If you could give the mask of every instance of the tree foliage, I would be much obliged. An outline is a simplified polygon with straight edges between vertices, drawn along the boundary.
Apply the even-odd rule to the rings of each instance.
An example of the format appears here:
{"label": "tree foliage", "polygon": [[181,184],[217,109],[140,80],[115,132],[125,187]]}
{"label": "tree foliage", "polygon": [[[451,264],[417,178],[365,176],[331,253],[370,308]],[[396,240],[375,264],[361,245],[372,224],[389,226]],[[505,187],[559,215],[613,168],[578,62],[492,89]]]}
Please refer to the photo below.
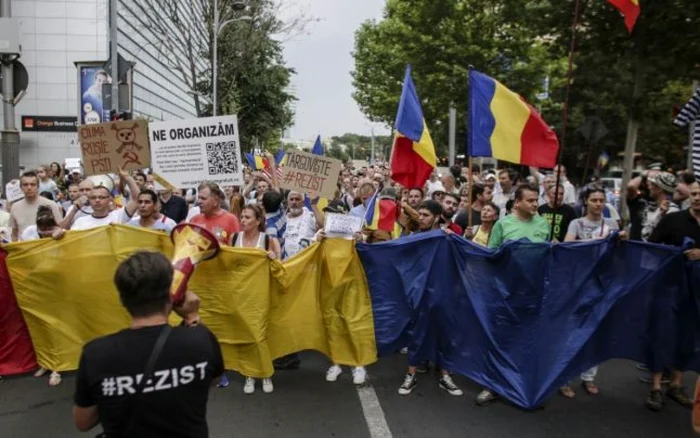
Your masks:
{"label": "tree foliage", "polygon": [[[457,153],[464,150],[469,65],[499,80],[540,109],[545,119],[562,134],[567,64],[575,0],[388,0],[382,21],[367,21],[357,30],[355,45],[354,96],[363,111],[370,119],[392,125],[398,105],[405,65],[413,64],[413,78],[422,101],[424,113],[440,155],[444,155],[447,141],[447,114],[450,101],[454,101],[459,113]],[[614,156],[624,149],[628,115],[642,122],[637,150],[671,164],[684,161],[683,150],[687,137],[671,125],[673,107],[681,105],[689,98],[692,79],[697,76],[700,59],[700,2],[693,0],[640,1],[642,12],[633,34],[629,35],[618,12],[605,0],[582,0],[580,19],[564,151],[564,162],[581,173],[588,154],[595,160],[602,149]],[[577,131],[587,117],[599,116],[610,132],[590,153],[592,147]],[[550,77],[550,97],[540,102],[536,99],[545,77]],[[640,97],[632,98],[637,69],[642,83]]]}

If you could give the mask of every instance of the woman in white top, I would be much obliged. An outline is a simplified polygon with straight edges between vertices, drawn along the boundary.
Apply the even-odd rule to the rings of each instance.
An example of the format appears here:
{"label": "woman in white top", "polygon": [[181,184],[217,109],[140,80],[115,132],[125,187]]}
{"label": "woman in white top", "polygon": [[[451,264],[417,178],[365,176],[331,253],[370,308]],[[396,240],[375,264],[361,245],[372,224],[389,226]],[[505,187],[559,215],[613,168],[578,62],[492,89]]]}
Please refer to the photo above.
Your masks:
{"label": "woman in white top", "polygon": [[[64,230],[58,226],[51,207],[44,205],[40,205],[37,210],[37,214],[36,225],[32,225],[26,228],[20,236],[19,240],[24,241],[37,240],[50,237],[56,240],[61,239],[64,235]],[[49,382],[49,386],[58,386],[62,380],[61,375],[57,372],[53,371],[50,375]],[[35,373],[34,377],[42,377],[49,371],[41,366]]]}
{"label": "woman in white top", "polygon": [[[279,242],[265,233],[265,215],[261,207],[257,205],[247,205],[242,209],[240,220],[241,228],[241,232],[235,233],[231,236],[231,246],[242,248],[257,248],[265,251],[270,259],[279,259],[281,251]],[[246,377],[244,388],[244,394],[251,394],[255,392],[255,379],[251,377]],[[265,393],[269,393],[273,392],[274,388],[271,377],[262,379],[262,388]],[[229,383],[226,374],[222,375],[219,387],[226,387]]]}
{"label": "woman in white top", "polygon": [[[612,231],[619,229],[617,221],[613,219],[603,217],[603,211],[606,205],[606,194],[603,187],[588,187],[584,197],[583,209],[584,215],[580,218],[573,220],[570,224],[565,237],[565,242],[604,239],[609,236]],[[580,375],[583,389],[590,395],[598,395],[600,391],[594,381],[599,367],[595,366]],[[570,385],[565,385],[559,389],[561,395],[568,398],[572,398],[575,394]]]}

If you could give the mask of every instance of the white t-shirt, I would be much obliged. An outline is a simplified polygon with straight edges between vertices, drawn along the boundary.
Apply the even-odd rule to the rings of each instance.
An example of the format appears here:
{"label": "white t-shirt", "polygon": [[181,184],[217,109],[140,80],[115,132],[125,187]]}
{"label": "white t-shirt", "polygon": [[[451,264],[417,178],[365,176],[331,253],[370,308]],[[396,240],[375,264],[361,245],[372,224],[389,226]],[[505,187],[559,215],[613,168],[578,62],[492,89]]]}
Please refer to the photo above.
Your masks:
{"label": "white t-shirt", "polygon": [[38,233],[38,230],[36,225],[31,225],[24,230],[19,237],[19,241],[28,241],[41,239]]}
{"label": "white t-shirt", "polygon": [[302,250],[310,245],[317,231],[315,215],[310,211],[305,208],[300,216],[293,218],[287,215],[286,229],[284,235],[284,245],[282,258],[285,259],[294,256]]}
{"label": "white t-shirt", "polygon": [[[91,215],[92,213],[92,206],[87,205],[77,210],[69,226],[72,230],[72,227],[79,218]],[[77,208],[72,204],[66,212],[66,217],[74,210]]]}
{"label": "white t-shirt", "polygon": [[[151,226],[146,228],[157,231],[162,231],[169,234],[172,230],[177,224],[173,220],[162,214],[161,213],[161,217],[154,222]],[[140,220],[141,220],[140,216],[135,216],[130,220],[126,223],[131,226],[138,227],[142,227]]]}
{"label": "white t-shirt", "polygon": [[131,219],[124,208],[120,208],[111,212],[107,216],[100,218],[96,218],[92,215],[88,216],[83,216],[76,220],[70,230],[87,230],[99,227],[105,225],[109,225],[114,223],[121,224],[126,223]]}
{"label": "white t-shirt", "polygon": [[189,223],[193,217],[201,213],[201,210],[199,206],[191,207],[186,218],[185,222],[187,222]]}

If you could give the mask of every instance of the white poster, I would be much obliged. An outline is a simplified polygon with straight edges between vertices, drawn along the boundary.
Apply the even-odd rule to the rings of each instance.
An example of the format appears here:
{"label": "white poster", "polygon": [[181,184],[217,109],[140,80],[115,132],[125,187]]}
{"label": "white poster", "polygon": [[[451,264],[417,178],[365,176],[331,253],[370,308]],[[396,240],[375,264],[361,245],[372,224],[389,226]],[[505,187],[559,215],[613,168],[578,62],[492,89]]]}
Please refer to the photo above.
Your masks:
{"label": "white poster", "polygon": [[23,198],[24,198],[24,194],[21,189],[19,180],[12,180],[6,184],[5,190],[6,200],[9,202],[14,202]]}
{"label": "white poster", "polygon": [[235,115],[159,122],[150,123],[149,130],[151,149],[151,164],[154,172],[177,188],[188,188],[197,187],[201,182],[208,181],[214,182],[222,186],[243,185],[243,178],[237,119]]}
{"label": "white poster", "polygon": [[327,237],[339,237],[349,239],[353,239],[355,234],[360,232],[362,227],[363,218],[340,214],[328,213],[326,215],[325,230]]}

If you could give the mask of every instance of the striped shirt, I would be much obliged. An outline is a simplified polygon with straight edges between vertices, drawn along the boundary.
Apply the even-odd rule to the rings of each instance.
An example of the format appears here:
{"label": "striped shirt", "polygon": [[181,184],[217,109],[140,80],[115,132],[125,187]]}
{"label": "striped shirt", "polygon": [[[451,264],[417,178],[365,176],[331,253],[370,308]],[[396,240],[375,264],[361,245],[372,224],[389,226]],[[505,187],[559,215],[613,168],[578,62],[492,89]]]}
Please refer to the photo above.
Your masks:
{"label": "striped shirt", "polygon": [[700,88],[698,88],[685,106],[681,110],[674,122],[677,126],[684,127],[691,125],[695,122],[694,128],[694,132],[691,133],[693,137],[692,148],[692,158],[693,170],[696,178],[700,178]]}

